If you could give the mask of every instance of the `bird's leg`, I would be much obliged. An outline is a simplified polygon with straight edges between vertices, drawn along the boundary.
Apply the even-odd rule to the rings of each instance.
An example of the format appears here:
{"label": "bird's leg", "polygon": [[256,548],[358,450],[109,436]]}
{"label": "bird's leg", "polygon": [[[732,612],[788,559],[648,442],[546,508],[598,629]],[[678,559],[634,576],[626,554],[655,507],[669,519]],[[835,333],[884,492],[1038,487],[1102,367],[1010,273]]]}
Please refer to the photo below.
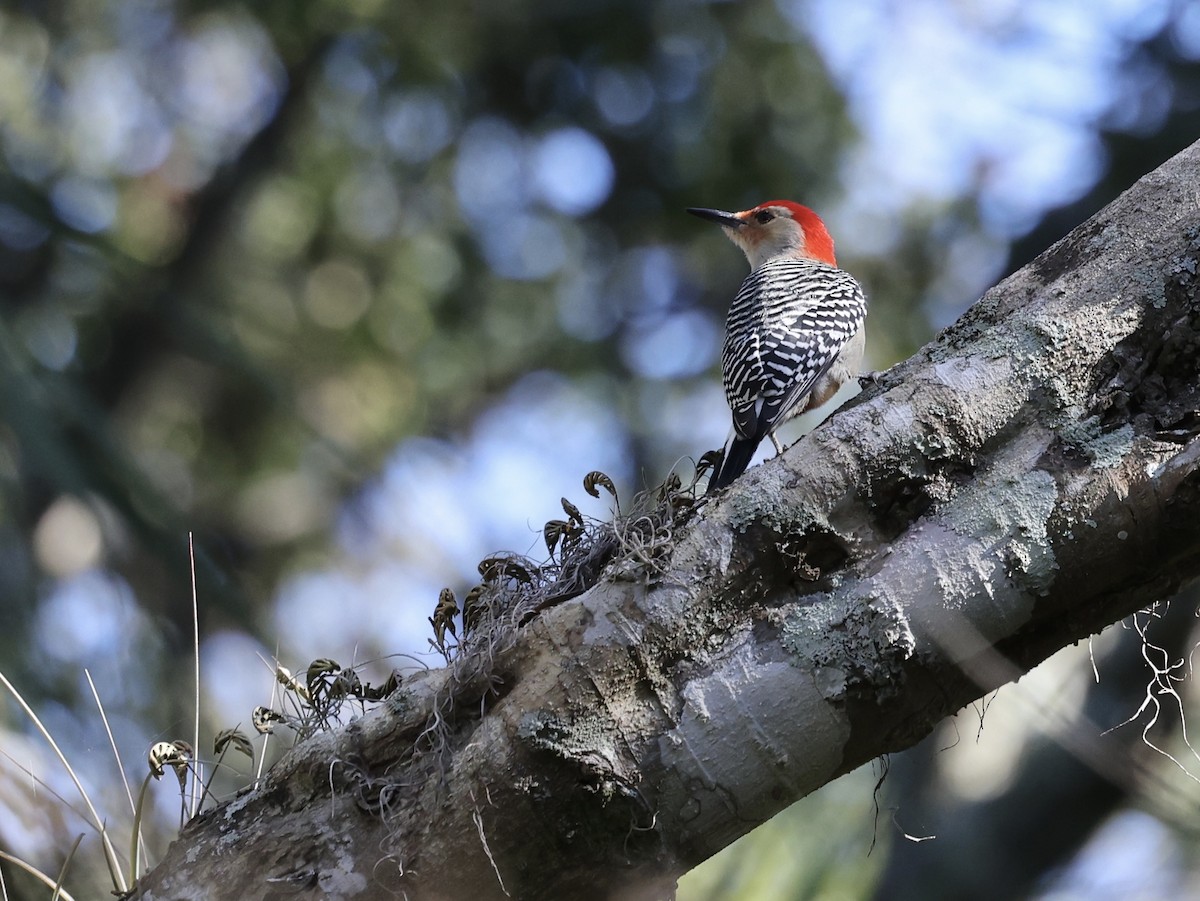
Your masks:
{"label": "bird's leg", "polygon": [[856,376],[861,388],[866,388],[878,384],[883,374],[883,371],[869,371]]}
{"label": "bird's leg", "polygon": [[784,453],[784,449],[773,431],[767,434],[775,448],[778,455],[782,455]]}

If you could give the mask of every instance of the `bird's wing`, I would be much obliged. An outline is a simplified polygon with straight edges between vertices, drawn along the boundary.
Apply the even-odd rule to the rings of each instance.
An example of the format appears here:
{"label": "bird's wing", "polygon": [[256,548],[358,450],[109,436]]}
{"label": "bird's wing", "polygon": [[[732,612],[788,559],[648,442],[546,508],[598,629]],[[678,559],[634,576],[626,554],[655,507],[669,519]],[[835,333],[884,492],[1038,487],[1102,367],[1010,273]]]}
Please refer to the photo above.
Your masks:
{"label": "bird's wing", "polygon": [[762,438],[800,403],[832,366],[844,346],[862,327],[866,314],[866,299],[859,284],[848,272],[820,262],[788,258],[769,262],[747,277],[732,305],[722,357],[726,392],[733,415],[735,430],[744,439]]}

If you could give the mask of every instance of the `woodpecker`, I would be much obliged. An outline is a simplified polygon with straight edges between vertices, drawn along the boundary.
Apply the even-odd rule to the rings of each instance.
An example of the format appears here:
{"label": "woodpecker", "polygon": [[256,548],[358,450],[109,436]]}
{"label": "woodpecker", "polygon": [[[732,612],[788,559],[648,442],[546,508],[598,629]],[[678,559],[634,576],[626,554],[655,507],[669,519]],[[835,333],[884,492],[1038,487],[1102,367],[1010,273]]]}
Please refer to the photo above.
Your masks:
{"label": "woodpecker", "polygon": [[820,217],[807,207],[787,200],[774,200],[738,213],[691,207],[687,212],[720,225],[729,239],[743,251],[751,268],[730,306],[721,359],[725,394],[732,412],[733,432],[706,491],[710,494],[728,485],[746,469],[763,437],[769,437],[779,453],[783,450],[774,432],[787,419],[826,403],[847,380],[858,375],[865,345],[864,322],[867,310],[865,294],[854,277],[836,266],[833,241]]}

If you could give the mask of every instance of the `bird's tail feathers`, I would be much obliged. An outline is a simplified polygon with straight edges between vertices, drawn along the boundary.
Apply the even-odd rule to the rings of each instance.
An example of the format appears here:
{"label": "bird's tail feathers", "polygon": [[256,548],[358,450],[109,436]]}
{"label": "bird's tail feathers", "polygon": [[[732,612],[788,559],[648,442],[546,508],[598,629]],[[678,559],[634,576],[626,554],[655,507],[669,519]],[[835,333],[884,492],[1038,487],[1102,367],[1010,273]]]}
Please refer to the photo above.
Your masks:
{"label": "bird's tail feathers", "polygon": [[706,492],[710,495],[731,483],[747,469],[762,438],[743,438],[735,436],[726,447],[723,458],[710,479]]}

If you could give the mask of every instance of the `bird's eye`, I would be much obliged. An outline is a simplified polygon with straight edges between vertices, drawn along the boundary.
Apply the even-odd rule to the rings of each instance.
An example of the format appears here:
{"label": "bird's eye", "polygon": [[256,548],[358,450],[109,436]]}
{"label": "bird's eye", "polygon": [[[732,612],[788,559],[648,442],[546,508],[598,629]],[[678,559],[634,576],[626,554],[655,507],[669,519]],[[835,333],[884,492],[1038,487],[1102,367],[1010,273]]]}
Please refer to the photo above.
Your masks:
{"label": "bird's eye", "polygon": [[761,224],[765,224],[775,218],[774,214],[768,210],[761,210],[755,214],[755,220]]}

